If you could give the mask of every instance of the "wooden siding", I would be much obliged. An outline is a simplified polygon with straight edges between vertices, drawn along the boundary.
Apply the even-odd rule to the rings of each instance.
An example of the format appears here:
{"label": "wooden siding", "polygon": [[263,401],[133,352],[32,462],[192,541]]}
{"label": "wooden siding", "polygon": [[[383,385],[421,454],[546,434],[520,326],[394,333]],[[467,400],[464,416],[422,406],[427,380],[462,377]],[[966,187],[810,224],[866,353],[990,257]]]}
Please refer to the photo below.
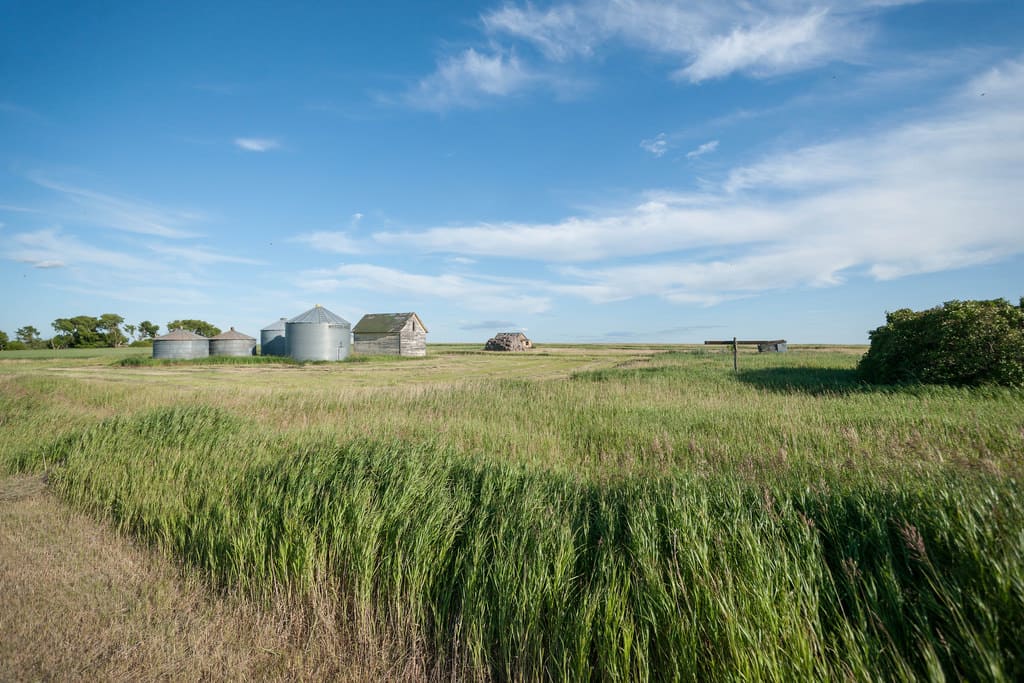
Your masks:
{"label": "wooden siding", "polygon": [[426,356],[426,332],[421,323],[417,324],[412,317],[400,332],[392,333],[362,334],[358,333],[354,334],[355,349],[356,353],[368,355],[383,355]]}
{"label": "wooden siding", "polygon": [[355,349],[356,353],[368,355],[400,355],[400,334],[355,334]]}

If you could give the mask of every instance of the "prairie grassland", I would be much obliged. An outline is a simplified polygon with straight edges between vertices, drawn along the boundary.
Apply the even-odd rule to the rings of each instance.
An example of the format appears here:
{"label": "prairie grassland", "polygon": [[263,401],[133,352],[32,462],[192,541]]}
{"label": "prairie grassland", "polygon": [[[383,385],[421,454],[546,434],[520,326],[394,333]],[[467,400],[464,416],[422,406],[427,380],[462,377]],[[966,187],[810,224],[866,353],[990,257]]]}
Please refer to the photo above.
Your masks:
{"label": "prairie grassland", "polygon": [[457,670],[481,679],[734,680],[969,678],[1014,680],[1024,676],[1024,500],[1019,496],[1024,446],[1024,394],[1020,390],[913,387],[878,390],[855,382],[856,349],[817,348],[776,355],[743,354],[737,375],[727,353],[694,348],[602,347],[545,348],[525,355],[493,355],[445,345],[423,359],[298,366],[181,365],[121,367],[96,358],[0,363],[0,453],[8,471],[48,471],[53,489],[76,508],[95,514],[221,586],[265,598],[284,592],[302,599],[335,585],[346,611],[382,628],[400,627],[427,651],[434,676]]}

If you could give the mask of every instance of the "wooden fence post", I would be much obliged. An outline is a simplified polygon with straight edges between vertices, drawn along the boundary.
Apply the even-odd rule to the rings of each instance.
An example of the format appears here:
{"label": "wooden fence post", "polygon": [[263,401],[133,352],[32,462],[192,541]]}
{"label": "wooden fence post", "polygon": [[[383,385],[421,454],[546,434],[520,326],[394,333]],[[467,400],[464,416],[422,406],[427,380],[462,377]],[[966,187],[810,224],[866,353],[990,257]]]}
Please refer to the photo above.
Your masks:
{"label": "wooden fence post", "polygon": [[[777,350],[785,351],[786,340],[782,339],[774,340],[739,340],[734,336],[731,341],[727,340],[711,340],[703,342],[706,345],[732,345],[734,372],[738,372],[738,345],[759,345],[759,352],[762,345],[774,345]],[[781,349],[777,349],[779,345],[783,345]]]}

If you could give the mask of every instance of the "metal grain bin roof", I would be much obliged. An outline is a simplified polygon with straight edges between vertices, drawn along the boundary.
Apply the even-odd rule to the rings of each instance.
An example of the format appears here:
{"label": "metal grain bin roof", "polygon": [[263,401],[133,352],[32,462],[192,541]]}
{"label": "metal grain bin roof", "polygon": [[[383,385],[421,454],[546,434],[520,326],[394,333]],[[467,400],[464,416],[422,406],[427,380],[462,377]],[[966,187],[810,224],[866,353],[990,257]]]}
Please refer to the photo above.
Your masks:
{"label": "metal grain bin roof", "polygon": [[288,324],[324,324],[350,326],[349,322],[318,304],[313,308],[287,321]]}
{"label": "metal grain bin roof", "polygon": [[280,319],[269,324],[262,328],[261,331],[280,331],[283,333],[285,329],[285,324],[288,318],[282,317]]}
{"label": "metal grain bin roof", "polygon": [[368,314],[363,316],[352,331],[357,334],[383,334],[400,332],[407,323],[410,318],[415,318],[424,330],[428,331],[417,314],[413,312],[406,313]]}
{"label": "metal grain bin roof", "polygon": [[255,342],[255,338],[236,331],[233,327],[228,330],[210,338],[211,340],[243,340]]}
{"label": "metal grain bin roof", "polygon": [[190,331],[178,328],[164,335],[155,338],[155,340],[164,341],[186,341],[205,340],[208,338]]}

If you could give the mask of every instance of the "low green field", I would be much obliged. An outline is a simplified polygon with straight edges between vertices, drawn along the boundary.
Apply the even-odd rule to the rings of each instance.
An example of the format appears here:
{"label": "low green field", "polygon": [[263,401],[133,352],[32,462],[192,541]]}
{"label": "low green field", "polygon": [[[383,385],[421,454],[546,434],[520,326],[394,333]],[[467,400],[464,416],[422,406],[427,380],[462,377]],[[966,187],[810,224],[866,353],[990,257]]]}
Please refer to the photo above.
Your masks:
{"label": "low green field", "polygon": [[1017,680],[1024,678],[1024,514],[1024,391],[1007,389],[875,388],[859,385],[852,371],[863,348],[807,347],[783,355],[743,353],[737,375],[728,352],[703,348],[629,345],[545,347],[526,354],[488,354],[466,345],[437,345],[421,360],[375,358],[338,364],[121,364],[126,352],[0,354],[0,459],[9,472],[47,472],[52,488],[70,504],[106,519],[222,586],[266,597],[286,590],[302,597],[330,588],[347,618],[396,630],[429,652],[437,669],[484,679],[717,680],[936,679]]}

